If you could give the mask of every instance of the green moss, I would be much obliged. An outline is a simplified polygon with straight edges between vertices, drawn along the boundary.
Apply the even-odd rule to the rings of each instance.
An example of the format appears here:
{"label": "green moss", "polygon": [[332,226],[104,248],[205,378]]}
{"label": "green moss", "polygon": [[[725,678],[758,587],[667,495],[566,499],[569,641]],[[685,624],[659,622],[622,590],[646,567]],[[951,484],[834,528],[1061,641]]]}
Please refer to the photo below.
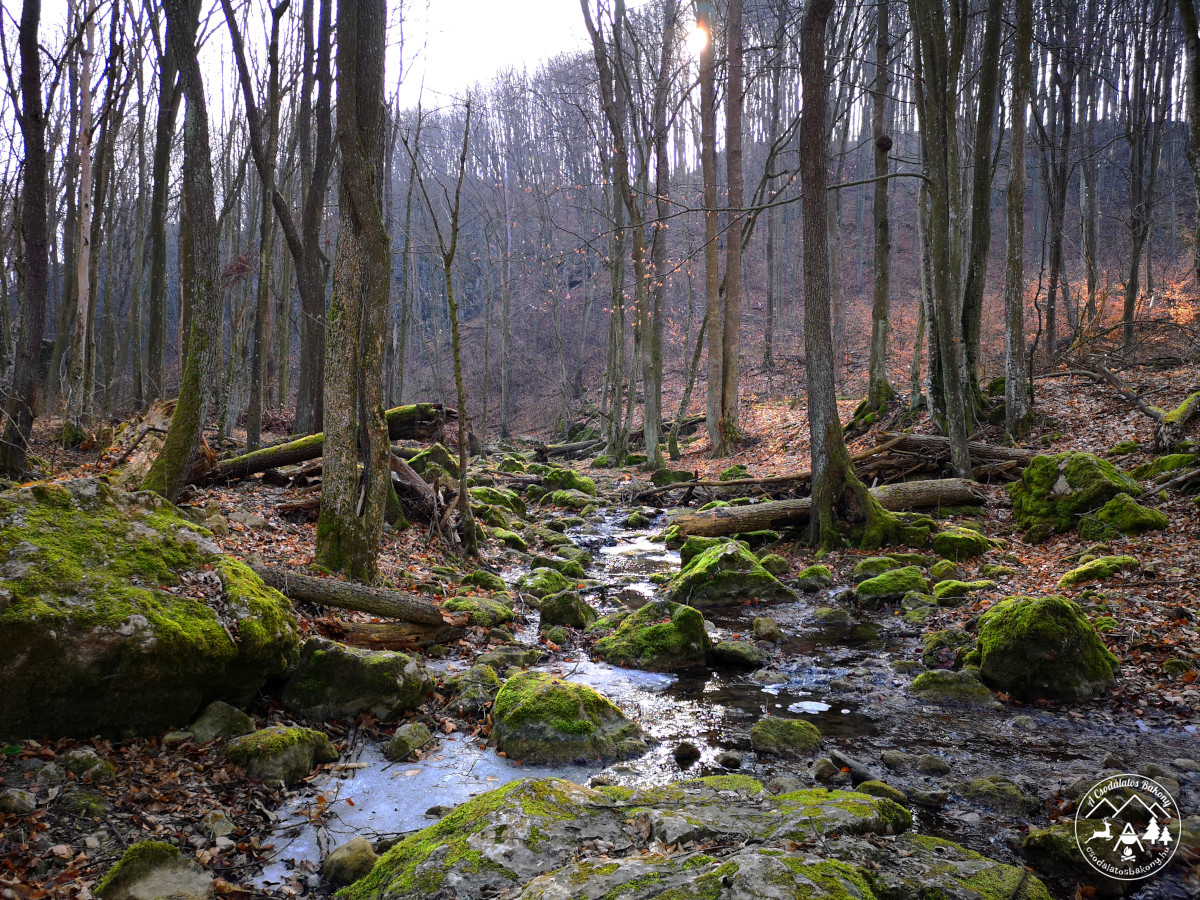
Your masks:
{"label": "green moss", "polygon": [[956,579],[960,578],[962,574],[954,562],[943,558],[933,565],[930,570],[930,580],[936,583],[942,581]]}
{"label": "green moss", "polygon": [[729,502],[720,500],[712,500],[702,505],[698,511],[706,511],[723,508],[729,508],[731,504]]}
{"label": "green moss", "polygon": [[810,593],[832,585],[833,581],[832,573],[828,566],[821,564],[817,564],[806,567],[797,574],[797,585],[799,590]]}
{"label": "green moss", "polygon": [[300,744],[309,742],[319,745],[329,744],[329,739],[323,732],[301,727],[277,726],[268,727],[233,740],[226,746],[225,753],[230,760],[239,765],[247,765],[255,759],[276,754]]}
{"label": "green moss", "polygon": [[505,590],[507,586],[503,579],[498,575],[481,570],[478,570],[463,577],[462,584],[480,587],[492,591],[501,591]]}
{"label": "green moss", "polygon": [[[409,461],[409,465],[419,474],[424,475],[432,463],[456,480],[460,477],[457,461],[441,443],[435,443],[416,454]],[[432,481],[431,477],[425,480]]]}
{"label": "green moss", "polygon": [[889,556],[875,556],[862,559],[855,566],[852,576],[853,580],[858,583],[896,569],[905,568],[904,564]]}
{"label": "green moss", "polygon": [[[823,833],[833,827],[841,827],[849,834],[876,833],[902,833],[912,827],[912,815],[908,810],[891,800],[851,791],[833,791],[822,788],[811,788],[780,794],[775,798],[779,808],[786,814],[800,814],[793,819],[803,822],[803,827],[794,833],[794,839],[811,839],[814,831]],[[774,836],[780,838],[791,836],[777,832]]]}
{"label": "green moss", "polygon": [[1137,441],[1127,440],[1118,443],[1112,447],[1107,451],[1109,456],[1122,456],[1131,454],[1140,450],[1140,445]]}
{"label": "green moss", "polygon": [[517,590],[531,595],[539,599],[573,588],[575,583],[569,580],[555,569],[540,567],[532,570],[530,574],[519,579],[516,585]]}
{"label": "green moss", "polygon": [[543,475],[543,485],[552,492],[565,491],[577,491],[590,496],[595,496],[597,491],[594,481],[590,478],[580,475],[572,470],[565,468],[552,468]]}
{"label": "green moss", "polygon": [[766,571],[778,578],[788,575],[789,570],[789,565],[786,559],[779,555],[771,552],[760,557],[760,563]]}
{"label": "green moss", "polygon": [[293,661],[300,642],[297,624],[290,601],[280,592],[265,585],[260,577],[244,563],[227,557],[218,557],[214,565],[222,582],[226,602],[238,615],[238,639],[245,652],[261,659],[267,668],[266,674],[275,675],[282,674]]}
{"label": "green moss", "polygon": [[613,461],[611,456],[602,454],[593,459],[590,465],[591,468],[613,468]]}
{"label": "green moss", "polygon": [[96,886],[95,892],[98,896],[103,897],[137,880],[153,869],[165,863],[181,861],[182,857],[178,848],[168,843],[157,841],[141,841],[130,846]]}
{"label": "green moss", "polygon": [[476,520],[492,528],[510,530],[512,523],[507,512],[501,507],[489,504],[472,504],[472,512]]}
{"label": "green moss", "polygon": [[623,523],[625,527],[633,529],[641,529],[649,527],[650,523],[650,519],[644,514],[637,510],[626,517]]}
{"label": "green moss", "polygon": [[861,582],[855,590],[856,599],[865,606],[874,606],[900,601],[910,590],[926,594],[929,590],[929,584],[919,568],[914,565],[889,571]]}
{"label": "green moss", "polygon": [[505,508],[522,518],[526,518],[526,509],[524,501],[513,491],[509,489],[483,486],[469,488],[469,492],[472,499],[480,503],[493,505]]}
{"label": "green moss", "polygon": [[1161,511],[1143,506],[1126,494],[1120,493],[1093,514],[1084,514],[1079,523],[1079,535],[1088,540],[1108,540],[1119,534],[1135,535],[1154,530],[1161,530],[1167,528],[1169,523],[1167,516]]}
{"label": "green moss", "polygon": [[1177,453],[1160,456],[1150,462],[1135,468],[1130,472],[1131,476],[1139,480],[1146,480],[1193,465],[1197,458],[1194,454]]}
{"label": "green moss", "polygon": [[1060,533],[1071,529],[1083,514],[1099,508],[1119,493],[1140,496],[1142,492],[1137,482],[1120,472],[1109,462],[1082,452],[1065,452],[1053,456],[1037,455],[1022,473],[1022,479],[1007,486],[1014,503],[1014,521],[1023,532],[1038,528]]}
{"label": "green moss", "polygon": [[676,471],[665,467],[656,470],[651,477],[652,483],[656,486],[664,486],[692,481],[696,478],[694,473],[683,471]]}
{"label": "green moss", "polygon": [[954,672],[942,668],[921,673],[913,682],[910,688],[911,694],[929,703],[996,708],[997,704],[989,690],[968,670]]}
{"label": "green moss", "polygon": [[514,613],[510,607],[492,598],[479,596],[453,596],[445,601],[443,608],[451,613],[466,613],[469,617],[469,624],[487,627],[492,627],[513,621]]}
{"label": "green moss", "polygon": [[794,599],[794,594],[765,569],[744,544],[732,541],[723,541],[697,554],[671,583],[668,588],[671,599],[675,602],[701,607],[709,605],[733,605],[749,599],[786,601]]}
{"label": "green moss", "polygon": [[503,544],[508,548],[522,552],[526,552],[528,548],[526,541],[519,535],[512,531],[501,528],[493,528],[491,532],[492,536]]}
{"label": "green moss", "polygon": [[990,776],[960,783],[954,789],[969,800],[1002,812],[1027,815],[1036,811],[1041,805],[1039,801],[1022,790],[1010,779],[999,776]]}
{"label": "green moss", "polygon": [[702,617],[695,609],[665,600],[657,600],[646,604],[634,613],[625,617],[618,623],[614,632],[598,642],[595,648],[598,655],[610,664],[662,671],[675,671],[702,666],[709,643]]}
{"label": "green moss", "polygon": [[933,632],[924,637],[923,642],[922,663],[929,669],[961,665],[964,656],[974,643],[973,638],[962,629],[946,629]]}
{"label": "green moss", "polygon": [[544,568],[553,569],[569,579],[580,580],[585,578],[586,574],[580,561],[572,559],[566,559],[542,555],[534,555],[529,564],[531,569]]}
{"label": "green moss", "polygon": [[811,753],[821,746],[821,732],[810,722],[797,719],[787,719],[769,716],[758,721],[751,729],[751,743],[756,752],[777,755],[795,755]]}
{"label": "green moss", "polygon": [[967,582],[955,580],[945,580],[933,585],[933,593],[940,606],[948,606],[959,605],[956,601],[963,600],[976,591],[987,590],[997,587],[996,582],[988,580],[980,580]]}
{"label": "green moss", "polygon": [[907,802],[907,798],[904,792],[884,782],[875,780],[868,780],[862,782],[855,787],[858,792],[889,799],[900,804]]}
{"label": "green moss", "polygon": [[688,536],[679,549],[681,564],[681,569],[685,569],[698,557],[706,551],[714,547],[719,546],[727,541],[727,538],[698,536]]}
{"label": "green moss", "polygon": [[938,555],[946,559],[955,561],[977,557],[987,552],[993,544],[984,536],[971,528],[953,526],[939,532],[933,539],[933,548]]}
{"label": "green moss", "polygon": [[1137,559],[1130,556],[1102,556],[1069,571],[1060,578],[1058,584],[1059,589],[1074,587],[1087,582],[1111,577],[1122,571],[1136,570],[1139,566]]}
{"label": "green moss", "polygon": [[721,472],[719,476],[719,481],[729,481],[747,478],[749,474],[745,464],[736,464]]}

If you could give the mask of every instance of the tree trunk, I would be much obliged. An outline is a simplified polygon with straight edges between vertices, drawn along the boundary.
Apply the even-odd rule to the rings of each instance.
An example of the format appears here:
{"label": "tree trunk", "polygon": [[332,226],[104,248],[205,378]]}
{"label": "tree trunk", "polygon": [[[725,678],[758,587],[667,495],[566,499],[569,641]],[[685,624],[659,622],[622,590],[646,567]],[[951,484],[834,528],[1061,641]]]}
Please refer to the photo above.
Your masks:
{"label": "tree trunk", "polygon": [[1187,157],[1191,168],[1196,210],[1192,231],[1193,257],[1193,269],[1197,282],[1200,283],[1200,20],[1194,0],[1179,0],[1179,8],[1184,30],[1188,61],[1185,75],[1186,83],[1188,127],[1188,146]]}
{"label": "tree trunk", "polygon": [[386,589],[370,587],[330,578],[320,578],[262,565],[250,566],[267,586],[276,589],[292,600],[357,611],[419,624],[442,625],[446,623],[446,618],[438,607],[420,597]]}
{"label": "tree trunk", "polygon": [[721,408],[721,446],[715,455],[726,456],[739,436],[739,358],[743,297],[742,246],[743,224],[743,174],[742,170],[743,68],[742,0],[729,0],[727,32],[728,75],[726,96],[725,141],[729,214],[726,241],[725,288],[722,351]]}
{"label": "tree trunk", "polygon": [[[45,137],[46,121],[43,107],[38,36],[41,0],[23,0],[18,38],[21,72],[20,79],[21,105],[17,118],[22,134],[25,151],[22,171],[21,234],[24,255],[23,292],[20,303],[20,327],[11,387],[4,404],[5,421],[0,447],[0,473],[15,479],[23,478],[27,467],[28,446],[34,418],[48,282],[47,221],[48,191],[47,153]],[[2,300],[7,308],[8,299],[6,293]]]}
{"label": "tree trunk", "polygon": [[1010,177],[1007,194],[1007,246],[1005,276],[1005,429],[1010,436],[1016,436],[1027,426],[1030,416],[1029,393],[1024,326],[1024,244],[1026,177],[1026,109],[1029,101],[1031,78],[1032,0],[1017,0],[1017,13],[1011,110]]}
{"label": "tree trunk", "polygon": [[712,6],[706,3],[697,5],[697,26],[706,33],[706,41],[699,60],[701,147],[701,163],[703,183],[705,288],[706,310],[709,322],[708,353],[706,388],[706,424],[713,455],[721,455],[724,442],[722,431],[722,411],[724,313],[720,294],[719,271],[717,176],[716,167],[716,135],[715,37],[711,18]]}
{"label": "tree trunk", "polygon": [[159,89],[152,171],[150,211],[150,281],[148,301],[147,358],[147,404],[166,396],[165,377],[165,364],[167,341],[167,225],[172,147],[178,110],[183,95],[182,86],[177,80],[178,64],[169,27],[164,39],[164,49],[159,61]]}
{"label": "tree trunk", "polygon": [[874,245],[874,280],[866,407],[872,411],[879,411],[895,396],[887,374],[887,356],[890,273],[890,244],[888,155],[893,143],[888,131],[888,91],[890,83],[888,57],[891,46],[889,30],[890,24],[888,0],[876,0],[875,79],[872,91],[872,129],[875,179],[873,205]]}
{"label": "tree trunk", "polygon": [[382,398],[382,364],[388,300],[390,245],[382,214],[380,190],[383,143],[383,86],[386,14],[386,0],[341,0],[338,5],[338,86],[337,125],[341,160],[339,197],[340,221],[334,272],[334,292],[329,314],[325,393],[331,420],[326,433],[321,511],[317,533],[316,561],[329,570],[368,582],[375,578],[389,485],[389,447]]}

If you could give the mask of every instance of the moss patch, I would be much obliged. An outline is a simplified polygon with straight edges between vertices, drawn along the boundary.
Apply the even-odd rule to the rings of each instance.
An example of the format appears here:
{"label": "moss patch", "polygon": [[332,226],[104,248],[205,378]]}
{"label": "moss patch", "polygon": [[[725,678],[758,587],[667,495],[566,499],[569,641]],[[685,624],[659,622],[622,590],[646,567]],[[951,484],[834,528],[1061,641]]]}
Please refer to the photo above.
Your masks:
{"label": "moss patch", "polygon": [[695,609],[665,600],[657,600],[646,604],[634,613],[621,619],[613,633],[601,639],[596,645],[596,653],[606,661],[614,665],[635,667],[657,671],[679,671],[703,666],[709,643],[702,617]]}
{"label": "moss patch", "polygon": [[1019,528],[1024,531],[1039,528],[1061,533],[1071,529],[1083,514],[1096,510],[1121,492],[1136,497],[1143,493],[1136,481],[1117,470],[1110,462],[1082,452],[1066,452],[1050,456],[1040,455],[1034,458],[1022,473],[1022,478],[1007,487],[1014,500],[1014,518]]}
{"label": "moss patch", "polygon": [[1130,535],[1142,534],[1149,531],[1165,529],[1169,523],[1167,516],[1161,511],[1143,506],[1127,494],[1120,493],[1093,514],[1084,514],[1079,523],[1079,535],[1088,540],[1099,541],[1111,539],[1119,534]]}
{"label": "moss patch", "polygon": [[1123,571],[1136,570],[1140,565],[1135,557],[1121,555],[1099,557],[1065,573],[1059,580],[1058,585],[1059,589],[1074,587],[1087,582],[1109,578]]}
{"label": "moss patch", "polygon": [[889,603],[899,602],[908,592],[928,593],[929,585],[921,570],[914,565],[891,570],[859,583],[855,591],[856,600],[864,606],[873,607]]}

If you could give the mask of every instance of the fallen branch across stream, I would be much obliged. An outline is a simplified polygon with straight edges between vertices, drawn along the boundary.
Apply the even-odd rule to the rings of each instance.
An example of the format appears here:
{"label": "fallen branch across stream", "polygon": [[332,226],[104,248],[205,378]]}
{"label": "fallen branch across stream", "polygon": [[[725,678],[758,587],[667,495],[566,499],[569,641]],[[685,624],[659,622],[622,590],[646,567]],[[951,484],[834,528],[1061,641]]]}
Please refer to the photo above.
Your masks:
{"label": "fallen branch across stream", "polygon": [[291,600],[316,603],[326,606],[362,612],[412,623],[432,625],[459,625],[464,623],[423,598],[393,590],[299,574],[278,568],[252,564],[252,569],[268,586],[280,591]]}
{"label": "fallen branch across stream", "polygon": [[[787,526],[799,526],[808,522],[811,512],[811,498],[801,498],[735,507],[726,507],[680,515],[671,520],[684,535],[721,536]],[[943,506],[983,505],[986,498],[982,485],[965,479],[951,478],[906,482],[872,488],[869,492],[883,508],[890,511],[937,508]]]}

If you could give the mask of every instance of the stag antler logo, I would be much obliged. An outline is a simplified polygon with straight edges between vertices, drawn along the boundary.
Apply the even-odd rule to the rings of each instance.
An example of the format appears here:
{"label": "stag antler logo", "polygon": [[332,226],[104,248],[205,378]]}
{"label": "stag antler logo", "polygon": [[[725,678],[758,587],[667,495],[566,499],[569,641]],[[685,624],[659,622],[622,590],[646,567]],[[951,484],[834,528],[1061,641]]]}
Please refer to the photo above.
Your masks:
{"label": "stag antler logo", "polygon": [[1177,847],[1181,829],[1180,817],[1175,801],[1164,787],[1152,779],[1140,775],[1122,774],[1107,778],[1092,787],[1081,799],[1076,816],[1076,841],[1085,860],[1095,869],[1116,880],[1133,881],[1141,880],[1159,872],[1169,863]]}

